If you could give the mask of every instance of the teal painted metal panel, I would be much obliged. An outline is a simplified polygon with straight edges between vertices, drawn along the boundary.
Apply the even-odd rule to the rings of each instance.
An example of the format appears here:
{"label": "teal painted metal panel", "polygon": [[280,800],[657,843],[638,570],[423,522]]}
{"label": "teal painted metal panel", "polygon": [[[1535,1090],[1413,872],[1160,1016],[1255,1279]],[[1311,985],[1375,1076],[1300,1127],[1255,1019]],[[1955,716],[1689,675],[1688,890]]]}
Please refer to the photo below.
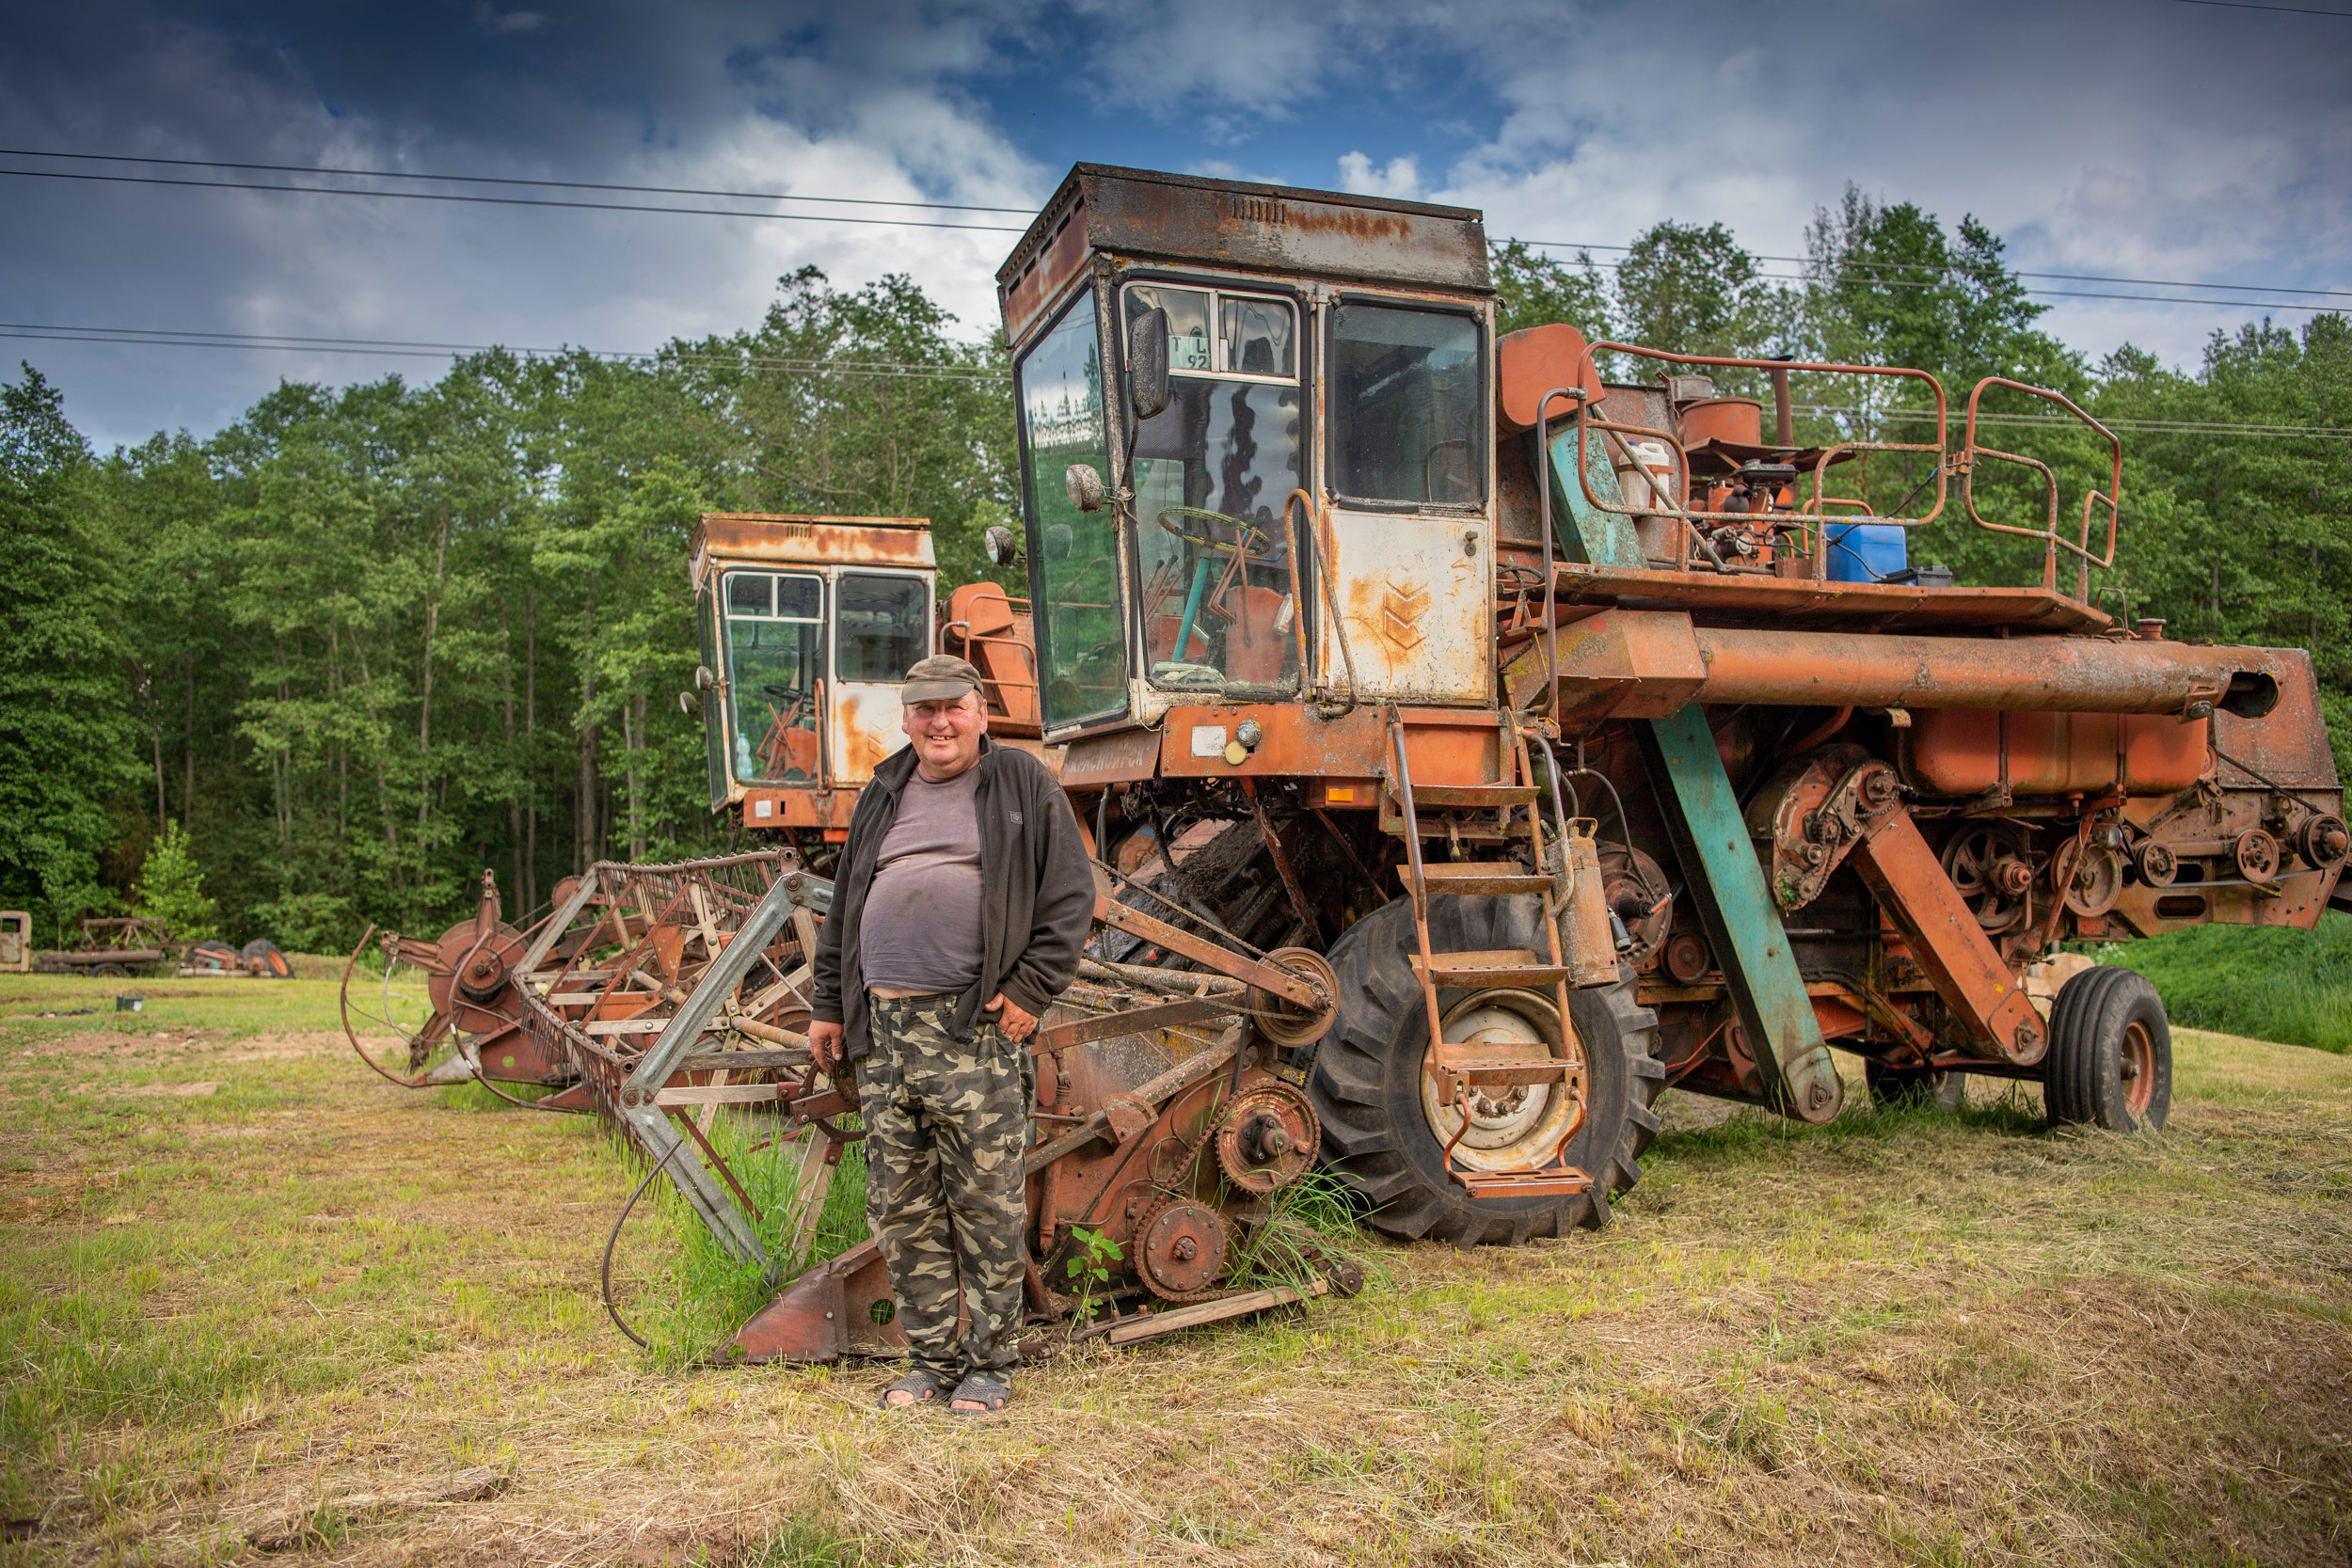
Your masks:
{"label": "teal painted metal panel", "polygon": [[1783,1079],[1781,1108],[1810,1122],[1836,1115],[1843,1091],[1740,806],[1701,706],[1691,703],[1670,718],[1633,723],[1689,887],[1759,1064],[1776,1060]]}
{"label": "teal painted metal panel", "polygon": [[[1536,432],[1530,431],[1531,453],[1545,469],[1551,486],[1553,522],[1559,546],[1568,560],[1586,563],[1639,569],[1646,564],[1631,517],[1595,507],[1576,480],[1577,427],[1573,420],[1552,440],[1549,464],[1541,464],[1542,441]],[[1614,504],[1624,504],[1613,467],[1608,459],[1605,442],[1597,435],[1589,444],[1586,467],[1594,494]]]}

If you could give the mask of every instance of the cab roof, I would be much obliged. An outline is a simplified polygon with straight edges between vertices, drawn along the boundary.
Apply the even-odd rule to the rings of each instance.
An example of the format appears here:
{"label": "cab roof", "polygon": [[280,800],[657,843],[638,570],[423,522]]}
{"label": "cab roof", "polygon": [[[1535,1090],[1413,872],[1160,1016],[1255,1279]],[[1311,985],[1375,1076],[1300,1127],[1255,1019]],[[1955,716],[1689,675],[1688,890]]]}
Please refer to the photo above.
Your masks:
{"label": "cab roof", "polygon": [[931,570],[936,565],[928,519],[913,518],[738,514],[703,514],[690,542],[691,578],[699,589],[714,562],[818,565],[878,565]]}
{"label": "cab roof", "polygon": [[1168,261],[1374,283],[1392,283],[1489,294],[1492,290],[1481,212],[1351,194],[1227,181],[1084,163],[1075,165],[996,274],[1008,341],[1018,342],[1094,251],[1144,261]]}

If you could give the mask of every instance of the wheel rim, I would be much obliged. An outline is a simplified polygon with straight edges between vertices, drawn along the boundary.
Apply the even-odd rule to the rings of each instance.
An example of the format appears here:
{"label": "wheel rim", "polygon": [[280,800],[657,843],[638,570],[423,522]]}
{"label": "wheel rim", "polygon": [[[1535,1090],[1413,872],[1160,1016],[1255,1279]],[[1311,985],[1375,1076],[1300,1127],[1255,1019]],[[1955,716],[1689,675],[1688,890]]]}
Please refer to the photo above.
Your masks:
{"label": "wheel rim", "polygon": [[[1487,1170],[1520,1169],[1549,1159],[1573,1130],[1581,1107],[1561,1083],[1518,1085],[1490,1097],[1471,1088],[1470,1127],[1454,1147],[1453,1162],[1467,1168]],[[1539,995],[1524,990],[1481,991],[1455,1005],[1442,1019],[1444,1037],[1451,1044],[1470,1043],[1497,1048],[1496,1055],[1541,1053],[1582,1067],[1582,1053],[1571,1031],[1564,1031],[1555,1006]],[[1460,1112],[1439,1100],[1436,1083],[1424,1069],[1420,1075],[1422,1105],[1428,1126],[1441,1147],[1452,1141],[1462,1124]]]}
{"label": "wheel rim", "polygon": [[2144,1117],[2154,1097],[2155,1052],[2153,1037],[2144,1022],[2133,1022],[2127,1025],[2119,1052],[2119,1073],[2126,1107],[2135,1118]]}

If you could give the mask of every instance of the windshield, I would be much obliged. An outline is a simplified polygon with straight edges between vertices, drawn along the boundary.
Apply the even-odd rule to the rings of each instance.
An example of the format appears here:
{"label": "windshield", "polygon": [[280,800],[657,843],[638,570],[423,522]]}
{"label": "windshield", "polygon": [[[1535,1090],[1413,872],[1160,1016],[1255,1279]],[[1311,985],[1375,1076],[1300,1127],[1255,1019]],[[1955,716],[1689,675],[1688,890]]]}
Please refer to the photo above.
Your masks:
{"label": "windshield", "polygon": [[1126,648],[1120,623],[1116,526],[1110,508],[1083,514],[1070,501],[1063,475],[1071,465],[1084,463],[1106,476],[1102,368],[1092,297],[1081,294],[1041,341],[1023,359],[1017,372],[1019,409],[1027,453],[1026,487],[1031,525],[1030,542],[1039,586],[1036,625],[1047,726],[1063,725],[1125,708]]}
{"label": "windshield", "polygon": [[1478,324],[1466,314],[1351,303],[1333,311],[1329,385],[1333,487],[1343,498],[1394,503],[1475,506],[1485,500]]}
{"label": "windshield", "polygon": [[1288,688],[1297,673],[1289,531],[1281,521],[1284,500],[1300,482],[1301,401],[1296,376],[1295,315],[1288,301],[1167,285],[1135,284],[1124,290],[1124,319],[1131,322],[1156,308],[1168,311],[1170,395],[1167,407],[1137,432],[1135,477],[1139,611],[1150,681],[1167,689],[1220,691],[1231,686]]}
{"label": "windshield", "polygon": [[823,584],[815,575],[730,571],[723,585],[728,688],[735,723],[732,766],[736,779],[747,783],[814,783],[819,774],[817,691],[824,665]]}

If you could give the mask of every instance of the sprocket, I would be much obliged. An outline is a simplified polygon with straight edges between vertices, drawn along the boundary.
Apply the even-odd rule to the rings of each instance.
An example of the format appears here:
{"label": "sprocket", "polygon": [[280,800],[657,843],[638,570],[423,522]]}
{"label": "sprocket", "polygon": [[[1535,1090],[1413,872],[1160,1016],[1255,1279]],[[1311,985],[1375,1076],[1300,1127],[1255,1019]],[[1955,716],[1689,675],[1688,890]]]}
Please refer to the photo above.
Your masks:
{"label": "sprocket", "polygon": [[1278,1079],[1254,1084],[1231,1101],[1213,1136],[1219,1165],[1227,1180],[1239,1190],[1263,1196],[1289,1184],[1311,1167],[1321,1140],[1320,1123],[1306,1093]]}
{"label": "sprocket", "polygon": [[1132,1250],[1136,1271],[1146,1287],[1161,1299],[1179,1304],[1205,1301],[1224,1293],[1214,1287],[1225,1269],[1232,1251],[1231,1234],[1223,1218],[1212,1208],[1193,1198],[1169,1196],[1146,1212],[1136,1227]]}

